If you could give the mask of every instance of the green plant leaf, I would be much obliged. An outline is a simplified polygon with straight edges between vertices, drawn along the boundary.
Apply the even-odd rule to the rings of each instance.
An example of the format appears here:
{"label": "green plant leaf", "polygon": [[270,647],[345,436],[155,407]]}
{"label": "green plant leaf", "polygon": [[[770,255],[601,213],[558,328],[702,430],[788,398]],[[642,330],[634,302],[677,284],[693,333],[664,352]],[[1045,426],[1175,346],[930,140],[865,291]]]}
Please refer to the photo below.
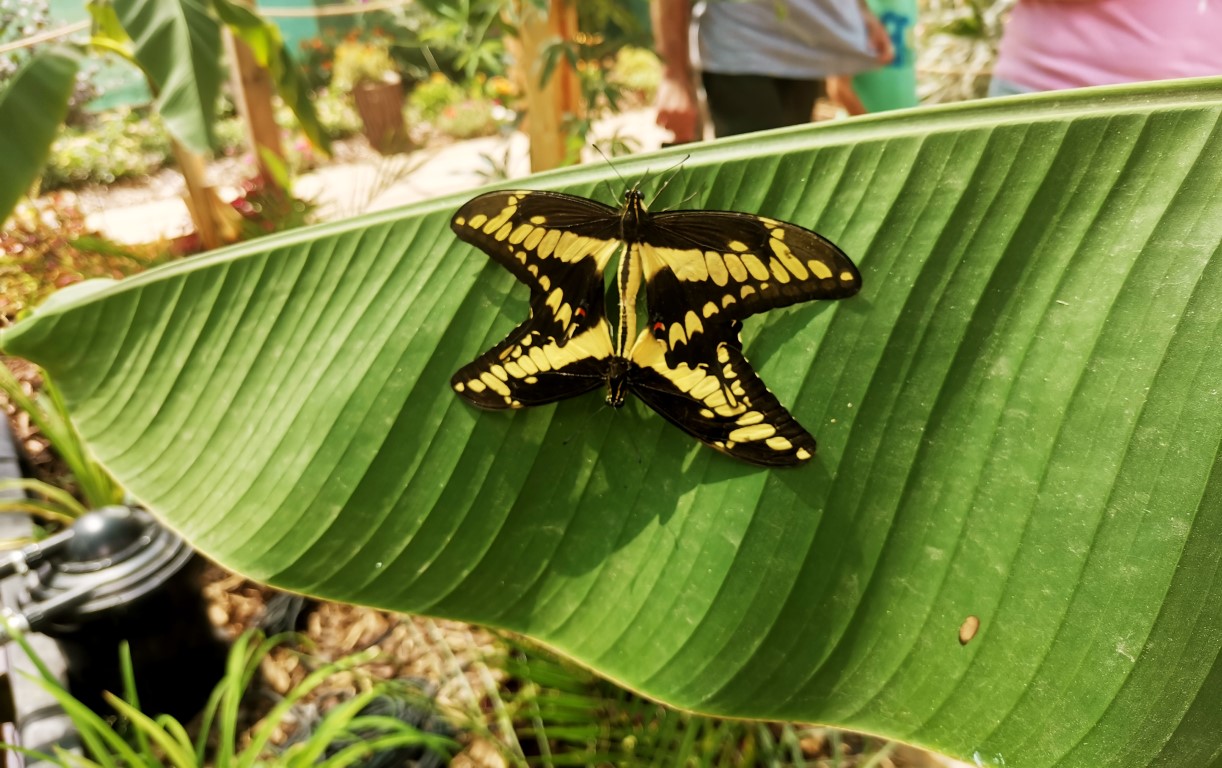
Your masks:
{"label": "green plant leaf", "polygon": [[[812,463],[796,470],[757,470],[705,449],[638,403],[613,412],[595,395],[516,413],[477,413],[449,392],[448,377],[526,317],[526,290],[447,229],[460,196],[276,237],[163,267],[37,313],[0,335],[0,346],[46,367],[95,454],[129,489],[213,559],[278,586],[337,599],[506,627],[536,638],[624,685],[683,707],[715,714],[839,724],[919,744],[990,766],[1203,766],[1222,756],[1222,355],[1222,81],[1212,79],[1043,95],[902,112],[719,142],[618,164],[629,180],[691,156],[654,205],[751,211],[811,226],[838,242],[862,267],[864,291],[848,301],[790,308],[748,321],[744,348],[764,379],[821,444]],[[614,172],[602,165],[537,176],[525,184],[599,197]]]}
{"label": "green plant leaf", "polygon": [[0,179],[0,227],[6,221],[21,197],[26,194],[45,166],[53,140],[66,116],[80,58],[69,49],[57,45],[37,52],[29,58],[0,93]]}
{"label": "green plant leaf", "polygon": [[212,149],[216,106],[221,80],[221,43],[219,22],[209,14],[207,6],[198,0],[114,0],[115,12],[134,45],[134,56],[148,78],[156,95],[155,104],[169,132],[192,152],[207,153]]}

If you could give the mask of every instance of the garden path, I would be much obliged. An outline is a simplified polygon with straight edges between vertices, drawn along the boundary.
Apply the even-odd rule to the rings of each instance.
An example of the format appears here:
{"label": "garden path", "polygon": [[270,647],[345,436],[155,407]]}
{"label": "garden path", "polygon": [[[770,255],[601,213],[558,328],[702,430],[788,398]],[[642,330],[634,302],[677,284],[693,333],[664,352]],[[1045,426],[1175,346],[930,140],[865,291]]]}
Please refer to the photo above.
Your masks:
{"label": "garden path", "polygon": [[[299,176],[294,183],[294,194],[317,205],[319,220],[330,221],[372,211],[383,210],[481,186],[497,178],[517,178],[529,174],[528,138],[516,131],[508,135],[479,138],[384,158],[368,151],[341,153],[339,159]],[[80,194],[77,199],[91,229],[116,242],[133,245],[174,238],[192,231],[178,176],[162,173],[145,183],[147,195],[132,187],[99,189]],[[654,123],[654,110],[649,107],[613,115],[594,124],[593,139],[629,138],[635,141],[635,152],[655,151],[667,137]],[[229,179],[217,183],[222,200],[232,200],[240,192],[235,186],[224,186]]]}

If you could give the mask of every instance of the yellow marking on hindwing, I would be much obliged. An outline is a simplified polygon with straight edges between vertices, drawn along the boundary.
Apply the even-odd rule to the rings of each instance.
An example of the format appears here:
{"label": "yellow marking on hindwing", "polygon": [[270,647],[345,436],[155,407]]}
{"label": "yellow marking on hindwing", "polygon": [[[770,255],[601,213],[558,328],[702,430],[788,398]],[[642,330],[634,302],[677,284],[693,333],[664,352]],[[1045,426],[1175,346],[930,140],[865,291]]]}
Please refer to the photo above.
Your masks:
{"label": "yellow marking on hindwing", "polygon": [[709,318],[716,314],[719,310],[715,302],[709,301],[702,307],[702,313],[705,318]]}
{"label": "yellow marking on hindwing", "polygon": [[463,382],[457,382],[452,386],[456,392],[463,392],[466,388]]}
{"label": "yellow marking on hindwing", "polygon": [[550,257],[560,239],[562,234],[560,230],[548,230],[538,245],[536,251],[540,257],[545,259]]}
{"label": "yellow marking on hindwing", "polygon": [[793,447],[791,442],[786,437],[779,435],[778,435],[765,439],[765,444],[770,448],[774,450],[783,451],[789,450]]}
{"label": "yellow marking on hindwing", "polygon": [[708,274],[716,285],[721,286],[726,285],[729,277],[725,263],[722,255],[712,251],[706,251],[704,255]]}
{"label": "yellow marking on hindwing", "polygon": [[854,281],[854,276],[851,272],[845,271],[840,273],[840,280],[847,283],[850,283]]}
{"label": "yellow marking on hindwing", "polygon": [[808,278],[809,274],[805,266],[792,253],[788,246],[778,238],[774,237],[769,241],[771,248],[784,266],[799,280],[804,280]]}
{"label": "yellow marking on hindwing", "polygon": [[734,442],[753,442],[767,439],[775,434],[776,430],[774,426],[770,424],[760,423],[738,428],[732,431],[727,437]]}
{"label": "yellow marking on hindwing", "polygon": [[755,287],[750,285],[743,285],[740,291],[741,296],[745,299],[749,295],[756,293]]}
{"label": "yellow marking on hindwing", "polygon": [[668,339],[670,348],[674,349],[677,343],[687,343],[687,337],[682,323],[673,323],[670,328]]}
{"label": "yellow marking on hindwing", "polygon": [[505,241],[513,229],[513,225],[507,221],[497,230],[494,236],[497,241]]}
{"label": "yellow marking on hindwing", "polygon": [[545,291],[549,290],[551,285],[550,280],[547,275],[541,275],[538,279],[539,286]]}
{"label": "yellow marking on hindwing", "polygon": [[769,276],[769,271],[759,259],[754,254],[746,253],[741,256],[742,261],[745,266],[752,276],[759,280],[766,280]]}
{"label": "yellow marking on hindwing", "polygon": [[534,228],[526,237],[522,243],[523,247],[527,250],[534,251],[546,234],[547,230],[540,228]]}
{"label": "yellow marking on hindwing", "polygon": [[571,231],[566,231],[561,233],[555,247],[555,256],[563,261],[571,261],[576,260],[571,257],[571,252],[579,237]]}
{"label": "yellow marking on hindwing", "polygon": [[795,457],[799,460],[806,460],[810,458],[812,454],[804,448],[799,448],[795,453]]}
{"label": "yellow marking on hindwing", "polygon": [[748,273],[747,269],[738,256],[731,254],[724,254],[723,258],[726,268],[730,275],[735,280],[739,282],[746,280]]}
{"label": "yellow marking on hindwing", "polygon": [[563,348],[550,344],[542,348],[553,370],[558,370],[573,362],[576,359],[566,346]]}
{"label": "yellow marking on hindwing", "polygon": [[817,277],[821,279],[826,279],[832,277],[832,273],[829,267],[821,261],[814,259],[810,259],[807,263],[812,273]]}
{"label": "yellow marking on hindwing", "polygon": [[[528,272],[533,276],[538,277],[538,265],[532,264],[527,267]],[[519,254],[524,264],[525,262],[525,254]]]}
{"label": "yellow marking on hindwing", "polygon": [[462,226],[466,226],[466,221],[465,217],[460,216],[456,216],[454,220],[457,225]]}
{"label": "yellow marking on hindwing", "polygon": [[685,316],[685,327],[687,335],[689,339],[695,334],[703,332],[703,326],[698,315],[693,311],[689,310]]}
{"label": "yellow marking on hindwing", "polygon": [[555,317],[556,321],[563,327],[568,327],[572,318],[572,308],[568,303],[564,303],[556,310]]}
{"label": "yellow marking on hindwing", "polygon": [[720,343],[717,348],[717,353],[718,361],[723,364],[728,363],[730,358],[728,349],[725,343]]}
{"label": "yellow marking on hindwing", "polygon": [[558,312],[563,300],[563,291],[560,287],[550,293],[546,301],[546,305],[552,309],[554,313]]}
{"label": "yellow marking on hindwing", "polygon": [[776,257],[769,260],[769,268],[774,276],[780,283],[784,284],[790,281],[790,276],[788,272]]}
{"label": "yellow marking on hindwing", "polygon": [[520,340],[519,344],[524,347],[529,346],[532,342],[534,334],[528,334]]}
{"label": "yellow marking on hindwing", "polygon": [[505,363],[504,368],[510,376],[520,379],[525,378],[527,374],[523,367],[515,361],[510,361]]}
{"label": "yellow marking on hindwing", "polygon": [[485,222],[488,221],[488,217],[484,214],[481,213],[474,216],[470,219],[469,224],[473,229],[480,229]]}
{"label": "yellow marking on hindwing", "polygon": [[726,364],[723,368],[723,377],[726,379],[732,379],[737,377],[737,375],[731,364]]}
{"label": "yellow marking on hindwing", "polygon": [[485,384],[490,389],[503,396],[508,396],[510,391],[504,383],[489,371],[486,371],[480,374],[479,380]]}
{"label": "yellow marking on hindwing", "polygon": [[739,426],[748,426],[760,423],[764,420],[764,413],[757,411],[749,411],[737,419],[736,422]]}
{"label": "yellow marking on hindwing", "polygon": [[489,371],[495,376],[502,381],[507,381],[509,377],[509,374],[505,367],[495,364],[489,367]]}
{"label": "yellow marking on hindwing", "polygon": [[537,366],[540,371],[547,371],[552,369],[548,358],[542,348],[536,346],[529,349],[529,359]]}
{"label": "yellow marking on hindwing", "polygon": [[689,394],[693,397],[699,400],[704,401],[716,392],[720,390],[720,385],[716,378],[711,376],[706,376],[694,386],[690,390]]}
{"label": "yellow marking on hindwing", "polygon": [[657,249],[668,251],[673,260],[667,260],[672,266],[673,272],[680,280],[702,282],[710,278],[709,269],[703,254],[697,249]]}
{"label": "yellow marking on hindwing", "polygon": [[729,306],[737,301],[736,297],[731,294],[725,294],[722,299],[722,304],[723,308],[729,307]]}
{"label": "yellow marking on hindwing", "polygon": [[482,381],[477,379],[474,379],[468,382],[468,386],[470,390],[476,393],[481,393],[487,390],[487,386]]}
{"label": "yellow marking on hindwing", "polygon": [[[487,221],[481,229],[486,234],[491,234],[501,229],[513,215],[516,211],[516,205],[510,205],[505,208],[495,217]],[[504,239],[503,236],[498,239]]]}
{"label": "yellow marking on hindwing", "polygon": [[[539,373],[539,368],[533,361],[529,355],[517,357],[515,364],[523,370],[525,375],[533,375]],[[522,351],[519,347],[518,351],[519,355]]]}
{"label": "yellow marking on hindwing", "polygon": [[508,235],[508,241],[515,246],[521,244],[528,235],[536,229],[528,224],[521,224]]}

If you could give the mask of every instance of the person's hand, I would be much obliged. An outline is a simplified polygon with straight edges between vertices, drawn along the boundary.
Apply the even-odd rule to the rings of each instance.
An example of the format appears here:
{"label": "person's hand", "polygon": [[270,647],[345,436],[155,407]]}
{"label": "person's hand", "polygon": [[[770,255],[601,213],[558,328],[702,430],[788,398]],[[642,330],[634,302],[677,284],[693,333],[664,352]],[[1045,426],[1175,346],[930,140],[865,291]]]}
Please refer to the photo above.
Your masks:
{"label": "person's hand", "polygon": [[844,108],[848,115],[853,116],[865,114],[867,111],[852,86],[852,78],[844,75],[828,76],[825,80],[828,99]]}
{"label": "person's hand", "polygon": [[876,59],[881,66],[889,64],[895,59],[895,50],[890,36],[885,27],[877,16],[863,5],[863,12],[867,33],[868,42],[875,55]]}
{"label": "person's hand", "polygon": [[674,75],[664,75],[659,84],[655,100],[657,109],[656,122],[661,128],[671,131],[674,143],[678,144],[696,141],[699,116],[696,92],[690,76]]}

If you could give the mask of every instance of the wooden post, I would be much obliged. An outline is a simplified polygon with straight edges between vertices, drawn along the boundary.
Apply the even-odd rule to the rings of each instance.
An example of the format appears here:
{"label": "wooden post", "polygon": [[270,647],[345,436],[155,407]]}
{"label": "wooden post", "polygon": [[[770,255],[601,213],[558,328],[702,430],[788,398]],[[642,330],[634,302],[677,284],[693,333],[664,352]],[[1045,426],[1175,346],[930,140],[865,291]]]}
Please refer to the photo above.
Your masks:
{"label": "wooden post", "polygon": [[543,67],[543,48],[557,38],[570,42],[576,37],[578,20],[576,3],[565,0],[550,0],[550,9],[545,16],[530,1],[516,0],[514,5],[518,19],[517,37],[505,40],[516,63],[515,75],[525,96],[527,113],[525,125],[530,141],[531,171],[536,172],[562,166],[567,160],[567,140],[570,124],[582,116],[580,83],[568,60],[561,56],[545,87],[540,84]]}
{"label": "wooden post", "polygon": [[187,187],[187,193],[184,199],[203,246],[209,250],[237,241],[240,234],[240,216],[234,209],[223,202],[212,187],[207,185],[203,157],[190,151],[171,138],[171,146]]}
{"label": "wooden post", "polygon": [[[273,99],[275,88],[269,72],[258,64],[248,46],[226,29],[225,34],[226,46],[231,64],[231,82],[237,107],[245,124],[248,144],[252,149],[259,173],[264,182],[278,189],[280,185],[279,174],[274,173],[266,161],[266,153],[270,152],[282,162],[284,157],[279,128],[274,119]],[[251,0],[239,0],[242,4],[254,9],[255,3]]]}

